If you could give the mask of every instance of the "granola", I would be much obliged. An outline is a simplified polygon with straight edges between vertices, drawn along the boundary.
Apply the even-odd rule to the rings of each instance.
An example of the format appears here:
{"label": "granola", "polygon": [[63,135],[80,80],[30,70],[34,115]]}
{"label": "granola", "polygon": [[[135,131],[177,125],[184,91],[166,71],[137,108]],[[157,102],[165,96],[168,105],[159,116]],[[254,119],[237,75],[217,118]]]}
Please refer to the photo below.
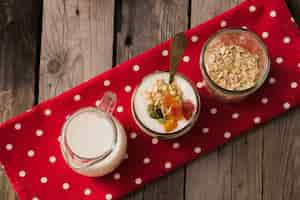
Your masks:
{"label": "granola", "polygon": [[145,92],[144,96],[147,100],[148,106],[147,110],[150,117],[159,121],[163,125],[166,132],[170,132],[177,128],[178,121],[183,120],[189,120],[192,116],[194,109],[195,109],[193,104],[191,101],[183,99],[183,93],[180,87],[174,81],[170,84],[164,80],[160,79],[156,80],[153,86],[150,90],[146,91]]}

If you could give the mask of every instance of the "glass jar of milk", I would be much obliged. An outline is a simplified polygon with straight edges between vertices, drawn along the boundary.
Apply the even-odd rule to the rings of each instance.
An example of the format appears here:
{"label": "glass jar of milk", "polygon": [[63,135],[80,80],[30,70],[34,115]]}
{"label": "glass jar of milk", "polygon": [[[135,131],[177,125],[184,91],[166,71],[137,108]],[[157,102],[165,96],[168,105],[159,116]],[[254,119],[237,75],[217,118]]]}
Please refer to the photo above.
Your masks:
{"label": "glass jar of milk", "polygon": [[127,138],[124,129],[118,120],[111,115],[111,114],[115,107],[116,103],[116,94],[110,92],[106,92],[100,102],[100,104],[98,108],[91,107],[83,108],[71,115],[65,123],[62,129],[60,146],[64,158],[67,164],[76,172],[82,175],[90,177],[97,177],[106,175],[116,169],[125,157],[127,146]]}

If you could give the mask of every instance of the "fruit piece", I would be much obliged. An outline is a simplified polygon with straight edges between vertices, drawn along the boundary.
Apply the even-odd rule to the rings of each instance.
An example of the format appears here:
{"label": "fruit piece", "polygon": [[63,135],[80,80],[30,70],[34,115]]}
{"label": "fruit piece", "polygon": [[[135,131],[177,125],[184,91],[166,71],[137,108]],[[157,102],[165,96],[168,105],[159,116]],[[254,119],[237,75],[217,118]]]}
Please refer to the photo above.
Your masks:
{"label": "fruit piece", "polygon": [[164,128],[166,132],[170,132],[177,128],[177,121],[173,119],[168,119],[164,124]]}
{"label": "fruit piece", "polygon": [[180,100],[174,96],[168,95],[167,94],[164,98],[163,103],[163,107],[167,109],[167,118],[170,119],[181,120],[183,117],[182,104]]}
{"label": "fruit piece", "polygon": [[163,100],[163,104],[165,107],[169,107],[174,104],[178,103],[178,101],[176,97],[170,95],[166,95]]}
{"label": "fruit piece", "polygon": [[155,119],[159,119],[163,118],[163,115],[161,110],[152,104],[149,104],[147,110],[147,111],[149,114],[151,118]]}
{"label": "fruit piece", "polygon": [[194,104],[190,101],[189,100],[184,102],[183,103],[183,107],[182,105],[183,111],[183,115],[186,120],[189,120],[192,116],[195,109],[195,108]]}
{"label": "fruit piece", "polygon": [[180,120],[184,117],[182,104],[181,103],[177,103],[172,105],[171,104],[170,111],[168,114],[168,118],[171,118],[176,120]]}

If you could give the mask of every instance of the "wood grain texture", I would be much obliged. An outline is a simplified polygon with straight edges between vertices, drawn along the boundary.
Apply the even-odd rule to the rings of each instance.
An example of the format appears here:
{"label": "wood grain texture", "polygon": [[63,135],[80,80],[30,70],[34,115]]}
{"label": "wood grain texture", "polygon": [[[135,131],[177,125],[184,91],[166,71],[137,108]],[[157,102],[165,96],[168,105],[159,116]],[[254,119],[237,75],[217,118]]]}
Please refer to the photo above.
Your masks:
{"label": "wood grain texture", "polygon": [[105,70],[111,68],[112,64],[113,47],[114,1],[108,0],[54,0],[44,0],[43,27],[42,42],[39,89],[39,100],[41,101],[57,95],[83,81],[88,79]]}
{"label": "wood grain texture", "polygon": [[300,128],[299,119],[300,121],[300,109],[295,109],[287,114],[287,115],[275,120],[271,123],[264,127],[256,134],[263,134],[263,161],[262,165],[263,175],[262,179],[263,181],[263,188],[262,199],[273,200],[285,199],[290,200],[298,200],[300,196]]}
{"label": "wood grain texture", "polygon": [[[40,31],[39,27],[41,7],[41,0],[28,0],[25,5],[22,0],[11,1],[9,0],[5,1],[1,0],[0,6],[7,6],[4,8],[0,8],[3,12],[0,14],[1,18],[0,23],[2,23],[2,30],[0,30],[0,122],[4,121],[24,111],[32,106],[35,100],[34,92],[35,86],[35,72],[37,57]],[[3,172],[0,172],[0,200],[11,200],[16,199],[15,193],[8,182],[6,177]]]}
{"label": "wood grain texture", "polygon": [[[159,0],[153,1],[123,0],[121,7],[121,23],[120,32],[117,33],[117,53],[116,55],[117,63],[124,61],[139,53],[143,52],[147,49],[152,47],[162,41],[174,36],[175,33],[187,29],[188,25],[188,1],[182,0]],[[184,169],[180,169],[175,173],[148,186],[142,191],[127,198],[127,200],[165,200],[169,199],[176,200],[182,200],[184,197]]]}

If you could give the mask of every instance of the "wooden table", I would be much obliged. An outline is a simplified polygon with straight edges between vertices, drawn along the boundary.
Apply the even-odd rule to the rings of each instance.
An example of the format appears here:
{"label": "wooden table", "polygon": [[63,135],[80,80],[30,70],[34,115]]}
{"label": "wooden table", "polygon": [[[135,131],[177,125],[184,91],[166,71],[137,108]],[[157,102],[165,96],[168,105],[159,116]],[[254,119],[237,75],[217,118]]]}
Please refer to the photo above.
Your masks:
{"label": "wooden table", "polygon": [[[239,3],[239,0],[118,0],[39,0],[0,0],[0,120],[3,121],[19,113],[44,100],[52,97],[107,69],[147,49],[179,32],[206,20]],[[300,200],[300,109],[295,109],[284,116],[220,148],[215,152],[201,158],[191,164],[129,196],[128,200],[254,200]],[[6,178],[0,171],[0,200],[7,200],[16,199],[15,194],[7,182]],[[293,11],[298,14],[295,18],[300,22],[300,0],[289,0],[288,2]]]}

